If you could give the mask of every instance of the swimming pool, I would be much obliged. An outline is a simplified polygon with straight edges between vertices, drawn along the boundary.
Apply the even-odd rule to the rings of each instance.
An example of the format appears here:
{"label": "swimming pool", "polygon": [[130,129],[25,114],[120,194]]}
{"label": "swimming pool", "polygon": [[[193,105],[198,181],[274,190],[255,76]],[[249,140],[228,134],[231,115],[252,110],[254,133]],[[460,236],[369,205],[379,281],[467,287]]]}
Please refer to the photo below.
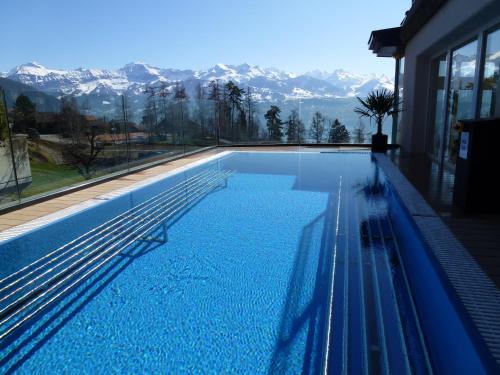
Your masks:
{"label": "swimming pool", "polygon": [[[7,319],[15,305],[8,284],[26,274],[25,282],[31,278],[29,265],[57,250],[90,231],[102,234],[95,240],[102,244],[117,233],[100,229],[104,223],[120,222],[123,241],[105,256],[117,254],[61,296],[49,287],[61,282],[59,291],[72,282],[62,273],[49,284],[43,285],[51,275],[42,273],[36,283],[43,286],[20,307],[37,300],[1,328],[4,332],[16,328],[0,342],[1,371],[25,373],[107,373],[111,372],[240,373],[429,373],[435,371],[445,373],[487,373],[494,365],[457,303],[384,174],[368,153],[274,153],[230,152],[116,197],[106,197],[92,207],[0,244],[0,317]],[[151,211],[156,224],[139,237],[128,236]],[[40,313],[17,327],[16,323],[45,301],[50,302]],[[95,250],[87,243],[86,254]],[[95,255],[105,254],[104,245]]]}

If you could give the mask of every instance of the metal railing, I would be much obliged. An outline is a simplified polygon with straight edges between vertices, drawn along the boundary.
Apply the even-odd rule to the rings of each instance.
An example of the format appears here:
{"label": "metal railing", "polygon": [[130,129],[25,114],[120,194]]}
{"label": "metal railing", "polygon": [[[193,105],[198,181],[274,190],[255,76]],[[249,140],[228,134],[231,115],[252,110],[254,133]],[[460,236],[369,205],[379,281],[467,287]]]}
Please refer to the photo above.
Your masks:
{"label": "metal railing", "polygon": [[121,252],[137,241],[159,241],[147,236],[163,225],[165,237],[161,241],[166,242],[166,226],[169,220],[178,216],[187,208],[195,204],[205,196],[220,187],[226,186],[227,178],[233,173],[229,171],[205,170],[162,192],[98,226],[4,278],[0,280],[0,340],[4,339],[90,276],[100,269]]}

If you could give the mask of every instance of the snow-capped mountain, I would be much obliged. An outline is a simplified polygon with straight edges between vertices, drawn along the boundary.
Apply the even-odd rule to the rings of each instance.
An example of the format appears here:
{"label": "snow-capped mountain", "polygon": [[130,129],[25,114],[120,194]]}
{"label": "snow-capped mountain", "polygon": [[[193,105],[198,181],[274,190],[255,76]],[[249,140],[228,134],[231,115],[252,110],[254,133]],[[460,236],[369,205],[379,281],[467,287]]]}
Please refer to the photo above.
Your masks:
{"label": "snow-capped mountain", "polygon": [[306,75],[326,81],[339,88],[343,91],[345,96],[351,97],[356,96],[363,96],[373,90],[386,88],[385,89],[393,90],[394,86],[393,80],[384,75],[378,76],[378,77],[374,74],[361,74],[351,73],[342,69],[338,69],[331,73],[324,71],[316,70],[306,73]]}
{"label": "snow-capped mountain", "polygon": [[364,95],[374,88],[393,88],[392,80],[385,76],[365,75],[349,73],[343,70],[336,70],[332,73],[315,71],[300,75],[285,72],[275,68],[264,68],[250,64],[232,65],[218,64],[208,69],[200,70],[184,70],[154,67],[143,62],[130,63],[117,70],[92,69],[80,68],[73,70],[49,69],[38,63],[32,62],[14,68],[6,74],[6,78],[31,86],[43,92],[58,96],[67,95],[116,95],[124,93],[131,95],[142,94],[146,86],[164,83],[172,86],[178,81],[183,81],[188,89],[198,83],[205,85],[210,81],[215,80],[226,82],[230,80],[243,87],[251,87],[257,100],[278,100],[316,98],[316,99],[350,97],[357,95]]}
{"label": "snow-capped mountain", "polygon": [[[147,87],[165,85],[172,90],[177,82],[182,81],[190,97],[195,97],[198,85],[207,86],[210,81],[217,80],[222,84],[231,80],[244,89],[251,88],[253,99],[257,101],[261,113],[265,113],[270,103],[277,103],[285,114],[300,104],[302,116],[307,120],[312,117],[313,112],[319,110],[332,117],[338,117],[347,124],[357,124],[359,120],[352,110],[357,103],[354,96],[364,96],[373,89],[385,88],[393,89],[393,81],[385,76],[366,75],[350,73],[340,69],[332,72],[314,71],[299,75],[273,68],[263,68],[259,66],[246,64],[236,65],[218,64],[207,69],[195,70],[185,70],[156,67],[143,62],[130,63],[119,69],[113,70],[80,68],[72,70],[52,69],[35,62],[31,62],[16,67],[5,74],[5,78],[33,88],[38,92],[59,98],[66,95],[75,95],[78,103],[95,115],[110,117],[121,116],[121,94],[126,94],[131,118],[140,122],[147,97],[144,92]],[[48,108],[36,102],[40,110],[53,110],[53,106]]]}

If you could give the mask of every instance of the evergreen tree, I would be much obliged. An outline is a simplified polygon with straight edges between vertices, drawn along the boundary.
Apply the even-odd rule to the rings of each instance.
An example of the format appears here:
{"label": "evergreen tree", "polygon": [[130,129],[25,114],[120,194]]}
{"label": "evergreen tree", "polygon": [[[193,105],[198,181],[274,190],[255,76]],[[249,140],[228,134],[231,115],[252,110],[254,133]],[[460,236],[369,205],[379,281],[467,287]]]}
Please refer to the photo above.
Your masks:
{"label": "evergreen tree", "polygon": [[13,114],[14,132],[20,132],[25,133],[28,128],[33,128],[36,124],[36,120],[35,116],[36,110],[35,106],[30,99],[26,96],[21,94],[17,98],[14,105],[13,110]]}
{"label": "evergreen tree", "polygon": [[212,101],[213,105],[213,125],[214,129],[213,130],[216,136],[218,145],[220,140],[221,118],[221,95],[220,88],[218,80],[213,80],[209,82],[208,91],[208,100]]}
{"label": "evergreen tree", "polygon": [[318,111],[314,113],[311,124],[310,129],[310,137],[317,143],[321,143],[323,138],[323,134],[325,129],[325,119],[323,115]]}
{"label": "evergreen tree", "polygon": [[272,105],[266,113],[264,117],[265,117],[267,124],[268,135],[270,140],[280,141],[283,135],[282,130],[283,124],[280,117],[281,109],[277,106]]}
{"label": "evergreen tree", "polygon": [[176,82],[174,90],[174,98],[176,102],[180,116],[179,122],[181,131],[181,138],[183,143],[185,144],[185,132],[184,128],[185,114],[185,103],[189,98],[186,92],[185,88],[180,82]]}
{"label": "evergreen tree", "polygon": [[354,129],[353,134],[353,138],[352,136],[353,143],[357,143],[360,144],[365,143],[366,137],[365,131],[365,127],[362,121],[360,119],[359,125]]}
{"label": "evergreen tree", "polygon": [[254,99],[250,86],[248,86],[244,93],[245,95],[244,99],[245,107],[247,118],[247,129],[248,139],[258,139],[259,135],[259,130],[260,122],[258,116],[258,108],[257,104]]}
{"label": "evergreen tree", "polygon": [[230,121],[231,139],[239,139],[239,132],[240,128],[239,124],[235,127],[235,121],[238,117],[238,113],[242,110],[242,97],[244,93],[244,90],[240,89],[234,82],[230,81],[225,85],[225,88],[227,93],[227,97],[229,112]]}
{"label": "evergreen tree", "polygon": [[303,122],[299,118],[298,110],[293,109],[290,114],[286,123],[287,124],[286,133],[288,142],[300,142],[303,140],[304,126]]}
{"label": "evergreen tree", "polygon": [[337,119],[333,120],[335,121],[330,121],[330,127],[328,141],[330,143],[349,143],[351,138],[349,132],[344,125],[340,123],[341,122]]}
{"label": "evergreen tree", "polygon": [[209,121],[209,116],[208,112],[209,110],[207,106],[205,89],[201,83],[197,83],[195,94],[194,116],[193,120],[200,126],[202,136],[213,135],[213,134],[210,130],[208,125]]}
{"label": "evergreen tree", "polygon": [[306,134],[306,130],[304,122],[301,120],[299,120],[298,125],[297,131],[298,141],[300,143],[304,143],[306,139],[305,134]]}

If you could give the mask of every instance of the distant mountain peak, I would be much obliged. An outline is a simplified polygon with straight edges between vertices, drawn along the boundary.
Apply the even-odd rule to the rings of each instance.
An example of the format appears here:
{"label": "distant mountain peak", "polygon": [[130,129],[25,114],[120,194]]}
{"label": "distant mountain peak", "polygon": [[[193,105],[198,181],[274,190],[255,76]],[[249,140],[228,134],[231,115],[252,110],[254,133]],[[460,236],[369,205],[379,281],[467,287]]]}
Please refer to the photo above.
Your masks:
{"label": "distant mountain peak", "polygon": [[243,87],[250,87],[257,100],[273,100],[278,101],[290,99],[307,98],[324,99],[365,95],[374,88],[392,88],[392,80],[385,75],[377,77],[373,74],[363,74],[351,73],[343,69],[336,69],[332,73],[322,70],[314,70],[302,75],[293,74],[277,68],[265,68],[247,63],[243,63],[235,65],[219,63],[207,69],[193,70],[184,70],[156,67],[143,61],[135,61],[115,70],[94,69],[81,67],[73,70],[50,69],[37,62],[31,62],[16,67],[6,74],[7,78],[33,87],[40,91],[58,96],[63,95],[119,95],[123,93],[133,96],[142,94],[146,86],[157,85],[161,82],[173,87],[176,81],[184,81],[189,94],[194,94],[195,87],[199,82],[206,87],[211,79],[226,82],[230,80]]}
{"label": "distant mountain peak", "polygon": [[22,66],[31,67],[41,68],[45,68],[44,66],[39,63],[35,61],[30,61],[32,62],[28,62],[22,65]]}

